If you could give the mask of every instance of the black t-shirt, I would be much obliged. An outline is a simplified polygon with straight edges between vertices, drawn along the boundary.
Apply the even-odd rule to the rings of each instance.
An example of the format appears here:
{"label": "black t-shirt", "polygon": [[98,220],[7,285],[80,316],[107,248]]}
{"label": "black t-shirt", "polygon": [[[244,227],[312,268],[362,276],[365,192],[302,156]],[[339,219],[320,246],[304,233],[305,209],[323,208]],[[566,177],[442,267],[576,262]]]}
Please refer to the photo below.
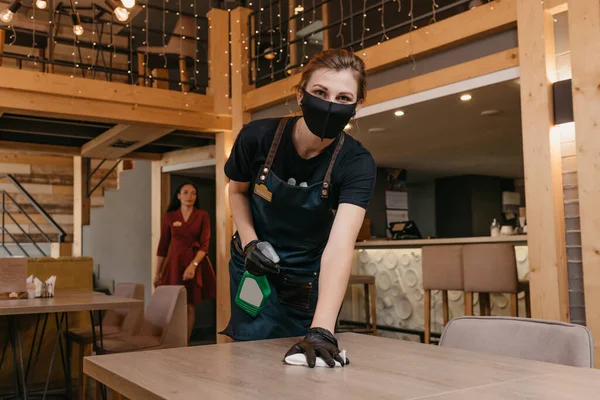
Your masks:
{"label": "black t-shirt", "polygon": [[[331,197],[336,210],[339,203],[350,203],[366,209],[372,194],[375,182],[376,172],[376,165],[369,151],[364,148],[360,142],[346,134],[345,140],[334,165],[331,180],[332,188]],[[275,135],[280,118],[272,118],[253,121],[244,126],[237,137],[230,156],[225,166],[225,173],[231,180],[241,182],[255,181],[260,170],[266,159]],[[323,181],[333,153],[337,144],[339,137],[318,155],[308,160],[304,159],[297,153],[292,138],[293,126],[299,117],[291,118],[286,126],[276,155],[271,169],[278,177],[287,182],[290,178],[294,178],[297,186],[304,182],[309,185]]]}

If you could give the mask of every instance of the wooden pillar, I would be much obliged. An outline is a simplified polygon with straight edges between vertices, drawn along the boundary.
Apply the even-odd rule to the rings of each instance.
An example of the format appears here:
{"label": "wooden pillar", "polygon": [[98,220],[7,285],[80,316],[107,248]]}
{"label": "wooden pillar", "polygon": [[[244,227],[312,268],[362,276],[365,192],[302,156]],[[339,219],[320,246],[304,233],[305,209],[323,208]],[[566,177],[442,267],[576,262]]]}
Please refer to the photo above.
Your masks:
{"label": "wooden pillar", "polygon": [[179,68],[180,76],[181,88],[182,92],[189,92],[190,87],[188,83],[183,83],[189,81],[189,76],[187,70],[186,62],[185,57],[180,57],[179,62]]}
{"label": "wooden pillar", "polygon": [[215,114],[230,114],[231,103],[229,97],[230,84],[229,67],[229,14],[227,11],[214,8],[207,13],[210,28],[208,41],[209,53],[209,81],[208,94],[213,96],[214,100],[214,110]]}
{"label": "wooden pillar", "polygon": [[138,79],[138,85],[141,86],[146,86],[146,70],[145,55],[142,53],[138,53],[137,56]]}
{"label": "wooden pillar", "polygon": [[0,67],[2,64],[2,56],[4,49],[4,43],[6,35],[6,30],[2,29],[0,29]]}
{"label": "wooden pillar", "polygon": [[[153,282],[158,266],[156,263],[156,254],[160,238],[161,224],[163,216],[167,209],[170,199],[170,175],[167,173],[162,173],[162,168],[161,161],[153,161],[151,167],[151,238],[152,242],[151,249],[151,257],[152,261],[151,272],[151,278]],[[155,291],[153,286],[152,291]]]}
{"label": "wooden pillar", "polygon": [[53,258],[66,257],[72,256],[73,247],[73,243],[65,242],[61,242],[63,243],[51,243],[51,252],[50,256]]}
{"label": "wooden pillar", "polygon": [[90,221],[90,199],[87,195],[87,176],[88,172],[86,166],[86,158],[79,156],[74,156],[73,161],[73,193],[74,197],[73,206],[73,235],[72,256],[78,257],[83,255],[83,239],[82,234],[84,225],[89,225]]}
{"label": "wooden pillar", "polygon": [[[224,131],[216,135],[216,165],[217,221],[216,225],[217,251],[217,332],[222,331],[226,327],[230,317],[230,294],[228,265],[230,256],[230,249],[229,245],[234,228],[228,198],[228,180],[224,172],[224,166],[230,154],[235,138],[245,123],[249,122],[250,114],[244,111],[243,106],[244,93],[250,90],[248,70],[248,52],[247,47],[248,18],[251,10],[239,7],[230,13],[231,37],[231,58],[232,68],[231,85],[232,97],[231,101],[232,113],[232,131]],[[217,335],[217,342],[221,343],[231,341],[227,336]]]}
{"label": "wooden pillar", "polygon": [[[289,42],[296,40],[297,24],[297,19],[292,19],[295,15],[296,0],[288,0],[289,10],[288,14],[289,18],[288,33],[288,38]],[[294,43],[289,45],[289,61],[290,65],[294,65],[299,64],[298,59],[298,44]],[[288,74],[292,74],[295,73],[296,68],[292,68]]]}
{"label": "wooden pillar", "polygon": [[586,325],[592,332],[595,344],[595,366],[600,369],[600,162],[600,116],[598,112],[600,105],[600,1],[589,1],[569,0],[568,8],[574,114],[580,211],[586,320]]}
{"label": "wooden pillar", "polygon": [[564,210],[560,150],[560,138],[557,130],[553,130],[553,114],[551,82],[555,79],[555,65],[553,19],[551,14],[540,1],[517,0],[517,9],[520,73],[522,127],[529,256],[532,317],[543,319],[565,321],[569,321],[569,307],[565,239]]}
{"label": "wooden pillar", "polygon": [[[329,17],[329,3],[324,3],[321,7],[322,18],[321,18],[323,26],[327,26],[330,22]],[[330,34],[331,28],[322,31],[323,38],[322,49],[323,50],[328,50],[330,47]]]}

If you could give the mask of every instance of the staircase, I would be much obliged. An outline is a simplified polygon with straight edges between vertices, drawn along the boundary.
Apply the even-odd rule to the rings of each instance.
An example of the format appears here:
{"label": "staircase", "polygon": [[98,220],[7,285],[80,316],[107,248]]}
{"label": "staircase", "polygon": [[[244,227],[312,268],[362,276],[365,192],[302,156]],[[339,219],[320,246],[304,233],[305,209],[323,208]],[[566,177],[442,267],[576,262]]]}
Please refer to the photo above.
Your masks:
{"label": "staircase", "polygon": [[[0,257],[5,257],[10,255],[35,257],[50,256],[51,243],[64,242],[73,242],[73,157],[26,155],[0,151],[0,189],[1,209],[0,232],[4,239],[0,247]],[[118,189],[120,172],[133,168],[132,162],[105,160],[90,160],[88,190],[92,207],[103,207],[105,191]]]}

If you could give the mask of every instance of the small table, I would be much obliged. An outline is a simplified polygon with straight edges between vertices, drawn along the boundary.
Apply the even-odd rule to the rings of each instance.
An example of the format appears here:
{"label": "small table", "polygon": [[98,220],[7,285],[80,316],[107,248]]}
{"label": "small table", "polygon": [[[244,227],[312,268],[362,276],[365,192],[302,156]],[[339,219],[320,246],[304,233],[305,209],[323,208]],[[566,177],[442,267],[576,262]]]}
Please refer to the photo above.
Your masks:
{"label": "small table", "polygon": [[294,338],[224,344],[132,353],[85,357],[83,372],[132,400],[141,399],[254,399],[261,400],[265,398],[288,399],[418,399],[426,398],[435,400],[492,399],[502,400],[527,398],[544,400],[573,399],[597,399],[600,392],[600,371],[593,369],[583,369],[540,362],[447,348],[367,335],[345,333],[338,336],[340,345],[347,349],[351,364],[343,368],[310,368],[284,365],[283,355],[298,340]]}
{"label": "small table", "polygon": [[[65,373],[66,389],[66,397],[71,399],[70,364],[70,351],[68,346],[64,345],[60,333],[63,327],[68,331],[68,312],[89,311],[92,324],[93,333],[95,324],[92,312],[97,311],[99,315],[104,310],[138,306],[143,306],[144,301],[105,295],[87,291],[65,290],[57,290],[54,298],[17,299],[0,301],[0,316],[8,316],[9,328],[0,358],[0,368],[4,359],[5,352],[9,341],[12,347],[15,382],[15,394],[18,399],[22,389],[24,399],[28,399],[28,377],[35,375],[37,365],[49,314],[55,314],[55,321],[57,329],[57,336],[52,353],[44,391],[44,398],[47,392],[49,381],[57,350],[59,347]],[[23,349],[18,316],[37,314],[37,320],[26,368],[23,357]],[[39,340],[37,335],[40,322],[43,316],[43,323]],[[102,335],[101,316],[99,320],[100,331]],[[94,348],[98,348],[94,334]],[[35,356],[33,353],[37,343],[37,350]],[[102,348],[102,336],[100,341]],[[32,371],[30,375],[30,366]]]}

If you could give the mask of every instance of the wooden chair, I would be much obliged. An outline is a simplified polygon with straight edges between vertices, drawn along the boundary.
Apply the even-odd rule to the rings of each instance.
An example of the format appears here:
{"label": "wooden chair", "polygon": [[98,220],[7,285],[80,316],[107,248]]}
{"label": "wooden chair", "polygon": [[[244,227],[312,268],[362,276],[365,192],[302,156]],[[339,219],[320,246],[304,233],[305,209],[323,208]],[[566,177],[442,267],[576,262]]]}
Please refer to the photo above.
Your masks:
{"label": "wooden chair", "polygon": [[491,316],[491,304],[490,293],[510,293],[511,316],[518,317],[518,293],[525,292],[526,308],[527,317],[530,317],[530,307],[529,284],[518,280],[518,275],[514,245],[507,243],[499,243],[495,244],[475,244],[465,245],[463,249],[463,266],[465,298],[465,315],[469,316],[473,315],[473,293],[479,293],[480,316]]}
{"label": "wooden chair", "polygon": [[431,290],[441,290],[442,294],[443,322],[445,327],[449,320],[448,297],[448,290],[463,290],[463,262],[462,255],[463,247],[460,245],[449,245],[447,246],[425,246],[422,250],[422,277],[424,292],[424,340],[426,344],[430,344],[431,334]]}
{"label": "wooden chair", "polygon": [[553,321],[505,317],[475,317],[471,316],[453,319],[446,327],[440,340],[439,346],[540,361],[584,368],[594,368],[594,347],[592,335],[588,329],[584,326]]}
{"label": "wooden chair", "polygon": [[[369,333],[377,337],[377,331],[376,298],[375,277],[370,275],[351,275],[349,279],[348,286],[357,285],[364,285],[365,322],[365,328],[359,328],[347,327],[339,328],[338,331],[343,332],[352,332]],[[371,321],[371,316],[372,318],[372,324]]]}
{"label": "wooden chair", "polygon": [[[143,318],[143,308],[127,308],[115,310],[108,310],[102,319],[102,332],[104,338],[119,335],[135,334],[139,328],[141,322]],[[79,396],[80,400],[85,400],[86,386],[86,378],[83,372],[83,360],[84,354],[91,354],[91,347],[93,340],[93,335],[90,328],[75,328],[69,330],[67,334],[67,342],[70,347],[74,343],[78,345],[80,357],[78,366],[79,370]],[[116,286],[114,294],[115,296],[140,300],[144,301],[144,285],[133,283],[121,283]],[[100,330],[98,325],[95,328],[96,337],[100,338]]]}
{"label": "wooden chair", "polygon": [[176,285],[166,285],[156,288],[146,310],[142,324],[138,334],[132,335],[117,335],[109,337],[104,340],[104,353],[118,353],[181,347],[185,347],[188,343],[187,330],[187,300],[185,287]]}

